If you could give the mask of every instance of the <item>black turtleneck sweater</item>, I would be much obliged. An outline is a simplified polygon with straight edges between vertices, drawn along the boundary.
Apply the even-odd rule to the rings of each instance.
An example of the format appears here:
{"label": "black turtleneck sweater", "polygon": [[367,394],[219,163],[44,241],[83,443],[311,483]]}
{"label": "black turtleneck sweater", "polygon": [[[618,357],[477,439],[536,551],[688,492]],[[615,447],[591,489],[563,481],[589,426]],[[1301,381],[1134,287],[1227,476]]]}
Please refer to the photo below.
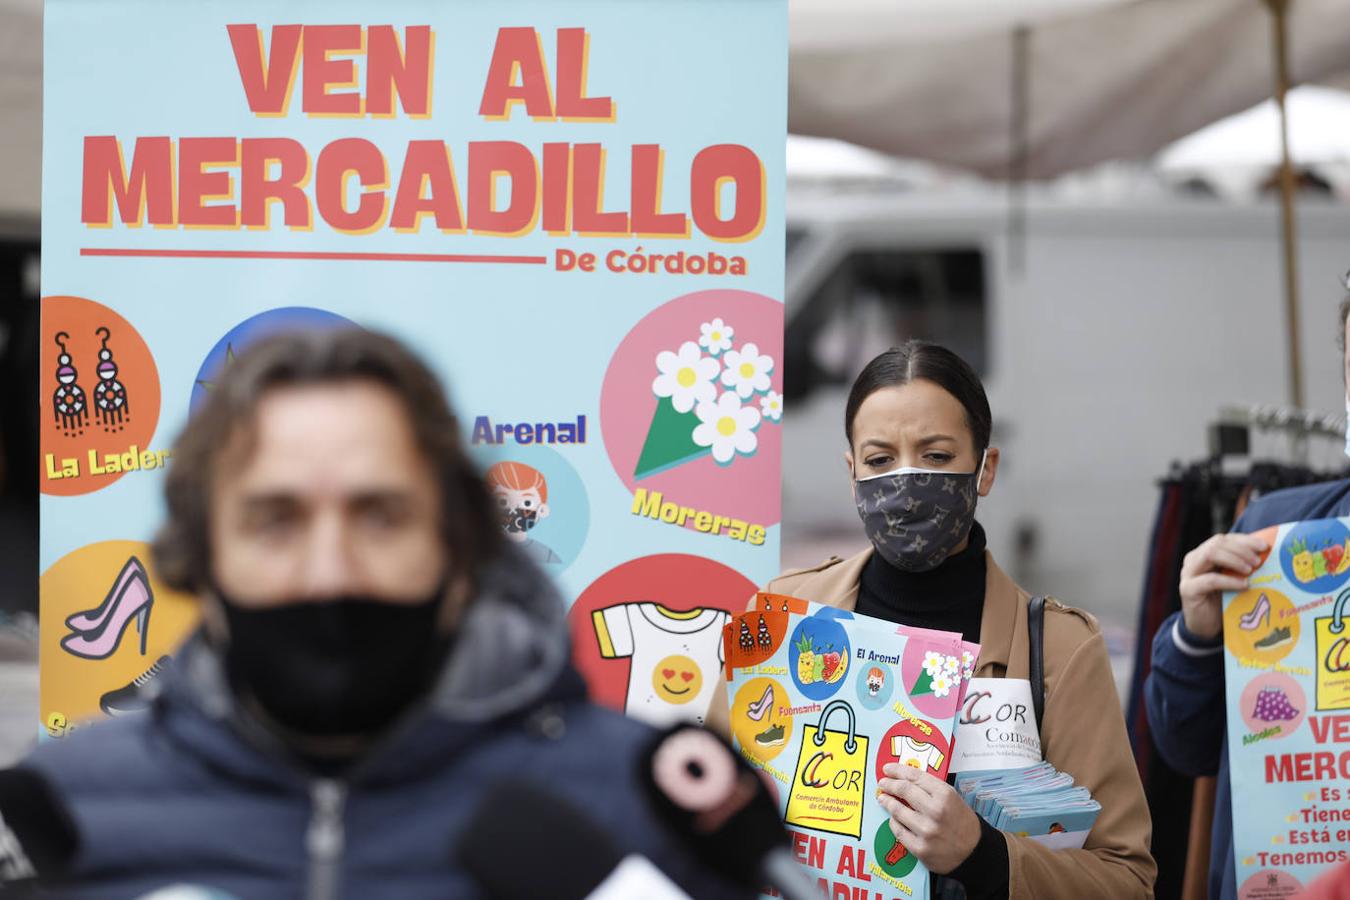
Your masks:
{"label": "black turtleneck sweater", "polygon": [[914,573],[897,569],[875,552],[864,567],[860,581],[860,591],[856,609],[858,613],[905,625],[960,633],[968,641],[978,643],[986,584],[985,533],[977,521],[972,526],[967,547],[930,571]]}
{"label": "black turtleneck sweater", "polygon": [[[875,552],[865,565],[861,577],[856,612],[903,625],[960,633],[967,641],[979,643],[986,584],[986,535],[977,521],[972,527],[967,547],[928,572],[912,573],[897,569]],[[968,900],[1007,900],[1009,887],[1007,840],[981,817],[981,838],[966,860],[946,876],[960,882],[964,886]]]}

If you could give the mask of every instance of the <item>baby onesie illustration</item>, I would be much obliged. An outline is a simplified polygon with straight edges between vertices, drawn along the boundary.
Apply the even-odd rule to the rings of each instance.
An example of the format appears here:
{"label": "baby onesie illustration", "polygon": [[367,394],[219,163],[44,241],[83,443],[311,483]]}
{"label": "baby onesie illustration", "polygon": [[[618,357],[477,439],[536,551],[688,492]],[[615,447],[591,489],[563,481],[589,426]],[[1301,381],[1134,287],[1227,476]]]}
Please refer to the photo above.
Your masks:
{"label": "baby onesie illustration", "polygon": [[705,607],[678,612],[652,602],[624,603],[593,612],[593,624],[602,657],[609,659],[631,658],[624,712],[658,727],[691,720],[701,724],[718,681],[716,676],[723,662],[722,629],[731,616],[725,611]]}
{"label": "baby onesie illustration", "polygon": [[891,752],[901,763],[921,770],[930,769],[938,772],[946,755],[937,746],[902,735],[897,735],[892,738]]}

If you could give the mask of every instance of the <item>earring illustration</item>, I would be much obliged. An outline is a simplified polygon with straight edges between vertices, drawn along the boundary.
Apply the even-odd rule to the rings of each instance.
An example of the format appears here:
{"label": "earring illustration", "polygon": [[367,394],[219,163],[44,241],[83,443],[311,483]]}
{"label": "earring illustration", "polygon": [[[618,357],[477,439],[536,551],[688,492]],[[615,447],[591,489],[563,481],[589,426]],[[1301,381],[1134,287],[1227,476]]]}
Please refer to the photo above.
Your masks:
{"label": "earring illustration", "polygon": [[99,361],[96,371],[99,381],[95,390],[96,414],[104,430],[109,432],[121,430],[130,417],[128,399],[124,385],[117,379],[118,369],[108,344],[111,334],[106,325],[96,329],[96,334],[103,340],[99,355]]}
{"label": "earring illustration", "polygon": [[772,638],[765,619],[762,614],[759,619],[757,634],[757,642],[759,646],[767,650],[771,648],[773,644]]}
{"label": "earring illustration", "polygon": [[53,396],[53,405],[56,425],[68,438],[82,434],[88,420],[87,397],[77,382],[78,374],[72,363],[65,341],[69,339],[69,335],[63,331],[56,334],[55,341],[60,351],[55,377],[58,384]]}

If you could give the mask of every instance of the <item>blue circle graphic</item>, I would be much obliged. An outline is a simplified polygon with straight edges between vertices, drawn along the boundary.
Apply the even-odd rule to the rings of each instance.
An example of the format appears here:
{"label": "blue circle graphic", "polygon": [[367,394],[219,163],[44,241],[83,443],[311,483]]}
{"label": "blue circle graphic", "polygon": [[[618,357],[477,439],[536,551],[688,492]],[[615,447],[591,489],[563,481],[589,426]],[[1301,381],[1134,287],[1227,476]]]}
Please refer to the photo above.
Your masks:
{"label": "blue circle graphic", "polygon": [[475,457],[486,473],[494,463],[507,461],[520,463],[535,469],[546,481],[548,514],[529,530],[524,551],[548,572],[556,574],[568,568],[582,552],[588,532],[590,517],[588,496],[583,481],[573,466],[557,450],[545,445],[507,445],[502,447],[476,448]]}
{"label": "blue circle graphic", "polygon": [[237,324],[218,340],[201,364],[194,381],[189,400],[189,416],[194,415],[207,398],[214,383],[227,366],[245,349],[265,338],[283,333],[312,330],[359,327],[354,322],[335,313],[313,307],[281,307],[259,313]]}
{"label": "blue circle graphic", "polygon": [[1285,577],[1302,591],[1315,594],[1324,594],[1336,591],[1350,579],[1350,530],[1337,519],[1325,519],[1298,523],[1287,532],[1279,550],[1280,565]]}
{"label": "blue circle graphic", "polygon": [[878,710],[884,708],[889,702],[894,692],[897,675],[889,665],[878,662],[869,663],[857,662],[855,681],[858,700],[861,706],[870,710]]}
{"label": "blue circle graphic", "polygon": [[789,643],[789,671],[799,690],[810,700],[824,700],[836,694],[844,681],[851,663],[851,646],[846,631],[832,615],[817,614],[803,619],[794,630]]}

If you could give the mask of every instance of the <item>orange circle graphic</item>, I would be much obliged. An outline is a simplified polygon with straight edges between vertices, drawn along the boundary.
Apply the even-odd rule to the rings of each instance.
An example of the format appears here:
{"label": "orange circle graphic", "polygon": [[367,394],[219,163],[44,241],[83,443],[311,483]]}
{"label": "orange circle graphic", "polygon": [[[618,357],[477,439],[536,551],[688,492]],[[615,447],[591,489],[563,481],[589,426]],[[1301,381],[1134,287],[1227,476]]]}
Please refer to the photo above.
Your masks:
{"label": "orange circle graphic", "polygon": [[41,656],[40,713],[42,727],[50,736],[59,737],[78,723],[105,714],[131,710],[139,688],[145,687],[157,662],[173,652],[200,619],[197,601],[162,586],[150,566],[149,546],[141,542],[118,540],[85,545],[56,561],[40,578],[40,652]]}
{"label": "orange circle graphic", "polygon": [[50,296],[42,299],[39,483],[43,494],[69,496],[90,493],[111,484],[127,472],[157,469],[165,464],[169,455],[149,446],[158,424],[161,397],[157,368],[148,346],[133,326],[113,310],[97,302],[73,296]]}
{"label": "orange circle graphic", "polygon": [[1301,631],[1300,618],[1292,601],[1284,593],[1268,588],[1256,587],[1236,595],[1224,611],[1224,644],[1239,659],[1272,666],[1283,659],[1297,646]]}

